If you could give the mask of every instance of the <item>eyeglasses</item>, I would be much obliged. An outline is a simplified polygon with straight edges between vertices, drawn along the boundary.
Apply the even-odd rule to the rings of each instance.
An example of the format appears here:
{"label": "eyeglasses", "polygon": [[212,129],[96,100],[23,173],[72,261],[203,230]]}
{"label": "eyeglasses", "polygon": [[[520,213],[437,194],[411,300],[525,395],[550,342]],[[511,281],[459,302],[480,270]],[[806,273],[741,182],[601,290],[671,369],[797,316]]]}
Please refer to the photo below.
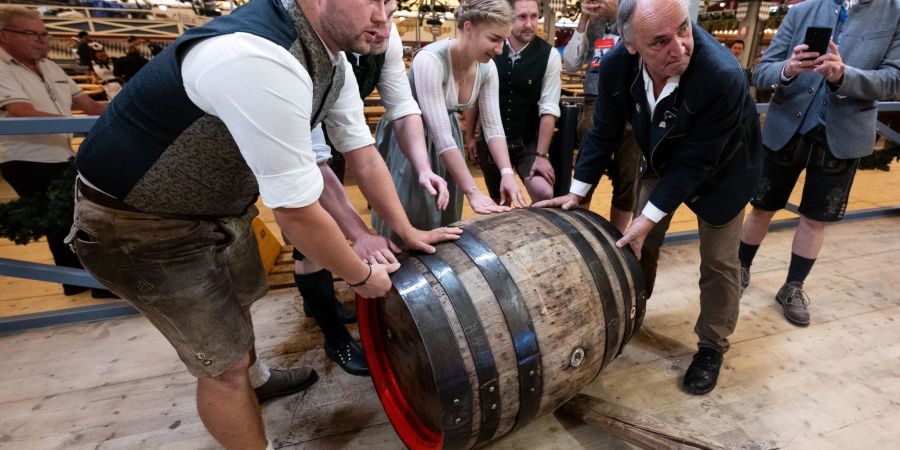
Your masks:
{"label": "eyeglasses", "polygon": [[50,35],[48,32],[44,32],[40,33],[28,30],[21,30],[3,29],[2,31],[10,32],[25,35],[30,39],[36,41],[40,39],[49,39]]}

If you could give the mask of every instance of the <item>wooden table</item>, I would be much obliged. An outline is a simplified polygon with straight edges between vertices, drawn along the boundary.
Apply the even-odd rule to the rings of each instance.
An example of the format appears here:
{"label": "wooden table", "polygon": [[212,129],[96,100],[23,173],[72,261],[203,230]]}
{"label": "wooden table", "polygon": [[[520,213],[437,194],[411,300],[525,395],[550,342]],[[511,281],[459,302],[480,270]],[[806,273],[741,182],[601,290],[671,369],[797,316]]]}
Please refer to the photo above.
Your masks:
{"label": "wooden table", "polygon": [[568,95],[576,95],[580,96],[584,95],[583,83],[566,83],[561,85],[561,93]]}

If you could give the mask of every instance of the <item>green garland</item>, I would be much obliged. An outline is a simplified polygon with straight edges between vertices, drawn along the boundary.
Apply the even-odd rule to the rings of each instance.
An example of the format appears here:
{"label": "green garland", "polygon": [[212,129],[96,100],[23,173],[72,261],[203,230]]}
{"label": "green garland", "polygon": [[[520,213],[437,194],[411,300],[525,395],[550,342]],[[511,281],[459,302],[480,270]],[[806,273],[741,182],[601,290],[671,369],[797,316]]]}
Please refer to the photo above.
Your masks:
{"label": "green garland", "polygon": [[74,158],[69,160],[70,165],[61,178],[52,182],[47,192],[20,198],[0,205],[0,237],[6,238],[20,245],[35,241],[49,234],[67,232],[72,223],[74,212],[74,187],[76,174]]}
{"label": "green garland", "polygon": [[890,171],[890,164],[895,160],[900,161],[900,145],[894,145],[894,146],[873,152],[871,155],[861,158],[859,166],[859,169],[864,170],[873,170]]}

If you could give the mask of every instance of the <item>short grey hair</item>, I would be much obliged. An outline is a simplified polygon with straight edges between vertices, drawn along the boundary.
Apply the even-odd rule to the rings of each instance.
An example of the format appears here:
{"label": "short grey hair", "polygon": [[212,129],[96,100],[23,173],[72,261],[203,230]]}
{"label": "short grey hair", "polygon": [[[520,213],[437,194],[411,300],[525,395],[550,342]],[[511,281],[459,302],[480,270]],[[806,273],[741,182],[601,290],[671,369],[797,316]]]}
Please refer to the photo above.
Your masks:
{"label": "short grey hair", "polygon": [[21,6],[0,6],[0,29],[5,29],[10,20],[11,20],[17,17],[23,17],[29,19],[33,19],[42,20],[42,17],[40,13],[33,9]]}
{"label": "short grey hair", "polygon": [[632,22],[635,11],[639,2],[654,1],[677,1],[683,8],[686,16],[690,16],[688,3],[687,0],[619,0],[617,15],[617,20],[619,32],[623,40],[630,45],[633,41],[633,37]]}

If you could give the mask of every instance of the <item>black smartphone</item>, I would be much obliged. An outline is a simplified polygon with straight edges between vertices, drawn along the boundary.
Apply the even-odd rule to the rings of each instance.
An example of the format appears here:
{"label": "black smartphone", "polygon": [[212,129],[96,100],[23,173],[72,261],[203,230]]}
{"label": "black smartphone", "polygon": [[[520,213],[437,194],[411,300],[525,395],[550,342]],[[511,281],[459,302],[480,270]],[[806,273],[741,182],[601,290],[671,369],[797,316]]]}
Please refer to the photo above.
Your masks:
{"label": "black smartphone", "polygon": [[809,47],[807,51],[810,52],[816,52],[821,55],[826,53],[828,49],[828,46],[832,32],[832,28],[828,27],[807,27],[804,42]]}

